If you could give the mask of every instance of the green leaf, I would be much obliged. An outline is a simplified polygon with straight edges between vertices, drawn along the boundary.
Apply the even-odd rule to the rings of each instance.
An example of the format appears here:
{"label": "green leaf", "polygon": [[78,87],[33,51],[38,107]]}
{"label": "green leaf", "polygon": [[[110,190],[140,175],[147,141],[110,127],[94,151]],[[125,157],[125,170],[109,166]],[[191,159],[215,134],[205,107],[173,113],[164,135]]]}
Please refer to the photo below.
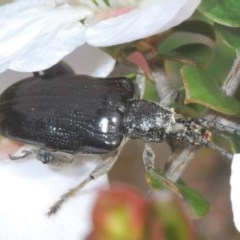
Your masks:
{"label": "green leaf", "polygon": [[221,37],[225,43],[227,45],[237,51],[240,51],[240,28],[232,28],[217,24],[215,25],[217,33],[221,36]]}
{"label": "green leaf", "polygon": [[[171,184],[169,185],[162,181],[158,178],[155,177],[155,174],[159,175],[161,179],[166,179],[164,175],[158,170],[154,170],[154,174],[147,173],[146,176],[149,184],[155,189],[161,190],[167,188],[171,190],[176,193],[175,189],[178,189],[178,191],[187,203],[195,217],[199,218],[205,216],[209,211],[209,203],[205,200],[206,199],[200,195],[197,191],[189,187],[188,187],[181,182],[175,183],[171,182]],[[167,183],[170,180],[166,180]],[[174,188],[171,187],[174,185]]]}
{"label": "green leaf", "polygon": [[130,80],[135,80],[137,77],[138,73],[136,72],[132,72],[127,74],[126,73],[126,78],[128,78]]}
{"label": "green leaf", "polygon": [[[153,188],[160,190],[166,189],[166,188],[163,183],[162,181],[158,181],[158,179],[157,179],[151,174],[147,172],[146,174],[146,178],[149,185]],[[154,169],[154,172],[158,175],[163,176],[163,175],[160,170],[156,169]]]}
{"label": "green leaf", "polygon": [[205,36],[208,37],[214,41],[215,41],[216,37],[215,30],[212,25],[206,22],[201,21],[197,20],[192,20],[194,21],[188,21],[184,22],[181,24],[172,29],[172,31],[174,31],[179,32],[179,31],[183,32],[187,32],[191,33],[200,34]]}
{"label": "green leaf", "polygon": [[195,190],[185,185],[177,183],[176,185],[180,191],[180,192],[184,198],[184,199],[188,204],[188,205],[191,209],[195,217],[199,217],[199,218],[203,217],[209,212],[210,206],[209,202],[199,193]]}
{"label": "green leaf", "polygon": [[186,95],[185,103],[196,103],[201,104],[216,111],[220,112],[224,114],[232,115],[236,115],[240,113],[240,104],[234,97],[229,97],[223,93],[215,81],[208,76],[206,72],[201,69],[188,65],[182,66],[182,76],[185,89]]}
{"label": "green leaf", "polygon": [[196,118],[203,117],[206,113],[208,110],[207,108],[201,105],[192,103],[188,104],[184,104],[185,96],[185,92],[184,88],[183,88],[179,90],[178,99],[177,103],[174,103],[173,108],[178,112],[183,113],[181,114],[186,114],[194,118]]}
{"label": "green leaf", "polygon": [[210,48],[212,48],[212,42],[206,41],[202,41],[204,40],[200,37],[198,36],[197,38],[194,34],[188,33],[172,33],[174,34],[170,34],[164,41],[160,41],[160,43],[158,46],[157,51],[159,54],[159,55],[168,53],[169,52],[179,47],[193,44],[205,45],[209,47]]}
{"label": "green leaf", "polygon": [[211,58],[213,53],[211,48],[203,44],[189,44],[187,45],[181,46],[171,50],[169,53],[160,52],[161,48],[159,51],[159,55],[160,53],[161,57],[166,58],[169,60],[177,61],[182,63],[185,64],[198,65],[196,66],[206,67],[210,64]]}
{"label": "green leaf", "polygon": [[207,72],[210,76],[214,76],[214,78],[220,86],[221,86],[227,77],[231,68],[232,68],[232,64],[236,57],[236,53],[233,49],[228,47],[227,45],[222,42],[224,41],[218,41],[216,45],[215,45],[213,57],[212,61],[210,65],[207,70]]}
{"label": "green leaf", "polygon": [[199,8],[200,12],[210,19],[214,21],[223,25],[235,27],[239,27],[240,25],[240,4],[239,0],[202,0]]}
{"label": "green leaf", "polygon": [[227,141],[230,146],[233,153],[240,153],[240,136],[236,135],[230,135],[232,136],[225,135],[221,136],[226,140],[227,140]]}

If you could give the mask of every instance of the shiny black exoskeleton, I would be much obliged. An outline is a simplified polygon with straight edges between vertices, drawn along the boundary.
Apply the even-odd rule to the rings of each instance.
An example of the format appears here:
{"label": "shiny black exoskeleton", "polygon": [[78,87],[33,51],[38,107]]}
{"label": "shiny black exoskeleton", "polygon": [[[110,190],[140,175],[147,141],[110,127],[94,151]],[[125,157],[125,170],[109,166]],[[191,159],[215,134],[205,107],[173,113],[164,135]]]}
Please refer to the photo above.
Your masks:
{"label": "shiny black exoskeleton", "polygon": [[125,78],[94,78],[87,76],[78,76],[70,74],[60,75],[54,76],[32,77],[18,82],[4,91],[0,98],[0,133],[7,137],[27,143],[37,145],[51,149],[64,151],[74,153],[78,152],[89,153],[102,153],[116,149],[120,144],[123,138],[122,120],[127,103],[134,98],[134,86],[132,82]]}

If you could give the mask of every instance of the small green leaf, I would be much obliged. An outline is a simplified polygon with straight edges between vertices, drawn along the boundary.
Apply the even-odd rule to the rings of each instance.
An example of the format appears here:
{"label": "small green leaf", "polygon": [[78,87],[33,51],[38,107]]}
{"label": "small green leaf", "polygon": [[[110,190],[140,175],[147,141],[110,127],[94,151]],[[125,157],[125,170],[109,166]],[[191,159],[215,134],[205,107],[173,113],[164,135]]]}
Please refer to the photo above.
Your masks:
{"label": "small green leaf", "polygon": [[223,93],[215,81],[208,76],[206,72],[201,69],[195,67],[190,65],[186,65],[182,67],[182,76],[185,89],[186,95],[185,103],[196,103],[201,104],[216,111],[226,114],[232,115],[236,115],[240,113],[240,104],[234,97],[229,97]]}
{"label": "small green leaf", "polygon": [[196,118],[203,117],[206,113],[208,109],[205,107],[201,105],[192,103],[188,104],[184,104],[185,96],[185,92],[184,88],[183,88],[179,90],[178,99],[177,103],[174,103],[173,108],[178,112],[183,113],[181,114],[186,114],[194,118]]}
{"label": "small green leaf", "polygon": [[[156,174],[158,174],[162,179],[166,179],[164,175],[158,170],[154,170],[154,174],[147,173],[146,176],[149,184],[155,189],[161,190],[164,189],[168,188],[168,189],[172,190],[172,185],[174,184],[173,192],[174,192],[181,195],[187,203],[192,211],[193,212],[194,216],[199,218],[204,216],[208,213],[209,209],[209,204],[198,192],[193,189],[188,187],[181,182],[181,184],[179,180],[179,183],[175,183],[171,182],[170,188],[165,182],[161,181],[154,176]],[[175,189],[179,190],[178,191],[177,193]],[[168,179],[167,182],[169,181]]]}
{"label": "small green leaf", "polygon": [[208,37],[214,41],[215,41],[216,37],[215,31],[212,25],[209,24],[209,23],[197,20],[192,20],[194,21],[186,21],[172,29],[172,31],[175,31],[180,32],[178,31],[185,32],[194,33],[203,35],[207,37]]}
{"label": "small green leaf", "polygon": [[197,37],[193,34],[189,33],[175,33],[168,36],[168,37],[159,43],[157,50],[158,53],[161,57],[161,54],[165,54],[178,48],[182,46],[195,45],[196,43],[196,46],[205,45],[209,48],[212,48],[212,44],[209,42],[203,41],[201,37]]}
{"label": "small green leaf", "polygon": [[223,25],[235,27],[239,27],[240,25],[240,7],[239,0],[202,0],[199,8],[200,12],[210,19],[214,21]]}
{"label": "small green leaf", "polygon": [[210,206],[207,200],[199,193],[195,190],[185,185],[176,183],[176,185],[184,198],[184,199],[188,204],[188,205],[191,209],[195,217],[199,217],[199,218],[203,217],[209,212]]}
{"label": "small green leaf", "polygon": [[208,66],[207,72],[210,76],[214,76],[214,78],[219,85],[221,86],[225,80],[228,75],[231,68],[232,68],[232,64],[236,57],[236,52],[232,49],[227,46],[223,41],[218,41],[216,45],[215,44],[214,52],[212,60],[212,62],[209,67]]}
{"label": "small green leaf", "polygon": [[152,169],[151,172],[147,172],[146,175],[147,180],[150,185],[154,188],[159,189],[169,189],[173,192],[175,193],[180,197],[182,197],[180,193],[178,188],[177,188],[175,183],[170,180],[169,180],[163,175],[159,169]]}
{"label": "small green leaf", "polygon": [[231,148],[234,153],[240,153],[240,136],[236,136],[236,135],[232,137],[231,136],[231,141],[229,140]]}
{"label": "small green leaf", "polygon": [[[146,173],[146,178],[148,183],[151,187],[159,190],[166,189],[166,188],[163,183],[162,181],[157,181],[159,180],[155,178],[152,174],[148,173]],[[160,170],[156,169],[154,169],[154,171],[156,174],[161,176],[162,178],[162,174]]]}
{"label": "small green leaf", "polygon": [[216,30],[218,34],[219,35],[220,35],[225,43],[230,47],[237,51],[240,51],[240,28],[232,28],[217,24],[216,25]]}
{"label": "small green leaf", "polygon": [[211,48],[206,45],[200,44],[189,44],[187,45],[181,46],[171,50],[170,52],[164,54],[164,53],[159,52],[160,56],[169,60],[177,61],[182,63],[185,64],[195,65],[203,67],[207,67],[209,64],[213,53]]}
{"label": "small green leaf", "polygon": [[229,144],[233,153],[240,153],[240,136],[236,135],[230,135],[232,136],[225,135],[221,136],[226,140],[227,140],[227,141]]}
{"label": "small green leaf", "polygon": [[136,72],[132,72],[127,74],[126,73],[126,78],[128,78],[130,80],[135,80],[137,77],[138,73]]}

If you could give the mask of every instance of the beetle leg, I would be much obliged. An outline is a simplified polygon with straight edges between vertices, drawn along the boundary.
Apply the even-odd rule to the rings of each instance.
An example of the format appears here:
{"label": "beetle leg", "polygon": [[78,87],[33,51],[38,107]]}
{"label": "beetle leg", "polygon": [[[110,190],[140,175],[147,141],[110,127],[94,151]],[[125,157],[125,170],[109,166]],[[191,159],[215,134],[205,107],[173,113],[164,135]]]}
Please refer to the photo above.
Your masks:
{"label": "beetle leg", "polygon": [[150,147],[149,143],[145,143],[145,145],[143,155],[143,161],[147,171],[148,168],[152,168],[152,169],[154,168],[155,158],[155,154],[151,147]]}
{"label": "beetle leg", "polygon": [[45,164],[48,164],[53,167],[58,168],[62,168],[72,166],[75,162],[75,157],[74,155],[69,153],[61,152],[55,151],[57,152],[41,149],[33,148],[33,149],[21,151],[22,155],[14,156],[13,155],[9,155],[10,160],[17,160],[25,158],[31,155],[36,155],[36,158],[40,161]]}
{"label": "beetle leg", "polygon": [[155,154],[152,149],[147,142],[145,145],[143,156],[143,160],[146,170],[147,174],[148,173],[159,182],[160,182],[166,187],[175,193],[181,198],[183,198],[183,197],[178,188],[172,181],[168,179],[164,176],[159,174],[155,171],[154,165],[155,161]]}
{"label": "beetle leg", "polygon": [[70,197],[72,197],[77,194],[79,190],[80,190],[85,186],[91,181],[96,179],[99,177],[103,176],[103,175],[108,173],[108,172],[112,167],[116,161],[119,155],[120,151],[115,151],[114,155],[108,158],[103,161],[101,161],[89,175],[86,179],[85,179],[79,184],[73,188],[70,189],[67,193],[63,194],[57,202],[51,207],[50,208],[47,214],[49,216],[53,215],[54,214],[59,210],[63,203],[67,201]]}
{"label": "beetle leg", "polygon": [[27,150],[23,150],[22,152],[21,150],[22,155],[14,156],[10,154],[9,155],[9,159],[12,160],[17,160],[25,158],[33,153],[32,152],[32,151]]}
{"label": "beetle leg", "polygon": [[38,160],[45,164],[48,164],[53,167],[57,168],[61,168],[68,167],[73,165],[75,161],[75,157],[73,154],[57,151],[52,151],[41,149],[35,149],[34,152],[35,153]]}

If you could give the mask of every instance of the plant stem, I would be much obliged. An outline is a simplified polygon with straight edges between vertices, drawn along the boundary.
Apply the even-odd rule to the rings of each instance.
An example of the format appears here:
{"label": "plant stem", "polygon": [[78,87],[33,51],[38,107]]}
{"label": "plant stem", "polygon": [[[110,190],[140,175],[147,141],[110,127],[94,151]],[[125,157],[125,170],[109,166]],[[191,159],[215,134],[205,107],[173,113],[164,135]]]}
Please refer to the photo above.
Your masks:
{"label": "plant stem", "polygon": [[237,90],[240,84],[240,53],[238,53],[232,67],[226,80],[222,86],[222,90],[229,96],[233,96]]}

